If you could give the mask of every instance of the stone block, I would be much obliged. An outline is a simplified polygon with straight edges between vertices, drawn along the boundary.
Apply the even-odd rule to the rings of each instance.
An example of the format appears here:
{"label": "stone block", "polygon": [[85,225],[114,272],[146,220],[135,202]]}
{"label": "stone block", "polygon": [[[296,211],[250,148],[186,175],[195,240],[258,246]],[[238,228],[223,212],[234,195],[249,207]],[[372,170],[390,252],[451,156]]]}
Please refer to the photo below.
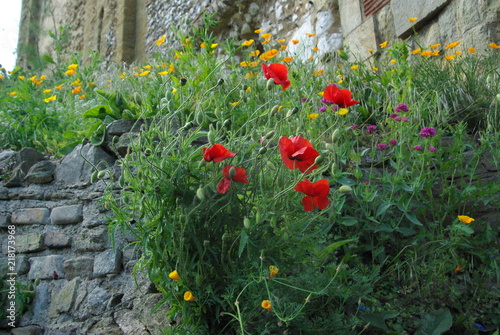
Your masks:
{"label": "stone block", "polygon": [[114,319],[122,331],[126,334],[149,334],[145,326],[139,321],[137,313],[131,310],[126,309],[124,310],[120,310],[114,313]]}
{"label": "stone block", "polygon": [[91,144],[87,144],[83,146],[80,144],[69,154],[63,158],[63,159],[57,167],[55,172],[57,181],[70,185],[78,184],[84,182],[88,182],[92,173],[94,172],[93,168],[87,161],[98,168],[99,170],[103,170],[114,164],[115,158],[108,154],[102,149]]}
{"label": "stone block", "polygon": [[344,45],[348,46],[351,54],[353,55],[355,59],[364,60],[372,56],[368,50],[369,49],[377,50],[378,47],[375,32],[375,25],[374,18],[375,17],[371,16],[365,20],[358,28],[353,30],[350,34],[345,36],[344,41]]}
{"label": "stone block", "polygon": [[6,187],[20,187],[26,175],[31,167],[38,162],[44,160],[44,156],[40,153],[34,149],[30,148],[24,148],[14,156],[8,159],[11,160],[11,159],[15,160],[15,165],[12,170],[11,174],[8,181],[5,184]]}
{"label": "stone block", "polygon": [[65,274],[67,279],[70,280],[77,277],[85,278],[89,278],[92,276],[94,264],[94,259],[90,257],[78,257],[80,258],[70,259],[66,260],[63,265]]}
{"label": "stone block", "polygon": [[50,309],[53,310],[54,308],[56,312],[60,314],[65,313],[69,313],[72,308],[76,298],[77,289],[81,282],[80,278],[74,278],[74,279],[66,283],[57,294],[55,298],[51,303]]}
{"label": "stone block", "polygon": [[30,256],[26,255],[21,254],[16,256],[16,273],[20,276],[28,273],[30,268],[29,257]]}
{"label": "stone block", "polygon": [[361,25],[363,19],[363,15],[361,7],[361,1],[343,0],[339,0],[339,6],[340,18],[342,29],[344,35],[348,35],[356,28]]}
{"label": "stone block", "polygon": [[31,326],[13,328],[11,331],[11,335],[44,335],[44,329],[39,326],[33,325],[29,325]]}
{"label": "stone block", "polygon": [[[417,26],[431,19],[448,4],[452,0],[400,0],[396,1],[391,1],[391,7],[393,14],[395,31],[397,36],[400,38],[406,38],[411,32],[413,26]],[[407,20],[412,17],[417,17],[417,21],[411,23]]]}
{"label": "stone block", "polygon": [[25,177],[24,181],[29,184],[46,184],[51,182],[54,180],[55,164],[49,161],[45,160],[46,161],[41,161],[32,166]]}
{"label": "stone block", "polygon": [[107,132],[106,130],[107,135],[116,136],[120,136],[124,134],[124,133],[133,132],[139,132],[141,128],[141,126],[145,123],[144,120],[117,120],[110,123],[107,127]]}
{"label": "stone block", "polygon": [[78,205],[74,205],[64,206],[53,208],[50,216],[50,220],[52,224],[69,224],[81,222],[83,219],[83,215],[82,211],[84,206],[80,204]]}
{"label": "stone block", "polygon": [[72,238],[65,233],[61,232],[47,232],[45,235],[44,243],[46,247],[53,248],[59,248],[70,247]]}
{"label": "stone block", "polygon": [[30,258],[30,270],[28,274],[28,280],[35,280],[36,278],[43,279],[60,279],[65,278],[64,265],[64,256],[58,255],[52,255],[48,256],[34,257]]}
{"label": "stone block", "polygon": [[115,250],[109,249],[97,255],[94,262],[93,274],[95,277],[99,277],[104,276],[108,274],[116,274],[120,272],[121,268],[121,263],[122,255],[119,250]]}
{"label": "stone block", "polygon": [[108,242],[107,237],[107,231],[106,227],[99,227],[91,229],[82,229],[76,237],[74,241],[74,245],[77,251],[101,251],[105,250]]}
{"label": "stone block", "polygon": [[16,239],[16,253],[24,253],[37,252],[45,249],[44,242],[44,235],[39,233],[29,233],[18,236]]}
{"label": "stone block", "polygon": [[24,224],[28,225],[37,224],[44,224],[48,223],[50,214],[50,210],[46,208],[25,208],[23,209],[19,209],[13,212],[11,218],[11,222],[14,224]]}
{"label": "stone block", "polygon": [[11,223],[10,220],[10,215],[5,214],[1,214],[3,215],[0,215],[0,228],[6,228]]}

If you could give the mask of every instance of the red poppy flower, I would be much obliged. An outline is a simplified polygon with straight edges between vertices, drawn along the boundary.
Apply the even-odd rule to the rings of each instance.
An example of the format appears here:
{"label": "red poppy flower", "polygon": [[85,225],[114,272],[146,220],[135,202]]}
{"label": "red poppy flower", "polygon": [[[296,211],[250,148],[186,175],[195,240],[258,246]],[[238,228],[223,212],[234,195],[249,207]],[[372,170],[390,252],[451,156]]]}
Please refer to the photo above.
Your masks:
{"label": "red poppy flower", "polygon": [[[236,167],[230,166],[225,166],[222,171],[222,173],[224,177],[220,182],[217,187],[218,192],[223,194],[227,192],[230,186],[232,181],[237,182],[243,183],[247,184],[248,182],[246,172],[247,171],[243,168]],[[231,168],[234,168],[234,176],[231,177]]]}
{"label": "red poppy flower", "polygon": [[308,179],[304,179],[304,181],[299,182],[294,189],[299,192],[306,194],[302,201],[305,211],[312,211],[317,208],[321,209],[325,209],[329,205],[330,201],[328,198],[330,187],[329,183],[327,179],[322,179],[316,182],[312,183]]}
{"label": "red poppy flower", "polygon": [[324,99],[332,102],[336,104],[341,108],[346,108],[356,104],[360,102],[352,99],[352,93],[347,89],[340,89],[336,86],[330,85],[325,88],[323,96]]}
{"label": "red poppy flower", "polygon": [[220,144],[214,144],[213,146],[209,148],[205,147],[202,148],[203,156],[204,160],[208,162],[212,161],[215,162],[220,162],[228,158],[234,157],[237,153],[232,153],[222,145]]}
{"label": "red poppy flower", "polygon": [[301,172],[307,172],[308,173],[317,168],[319,166],[314,164],[316,158],[320,155],[313,147],[309,141],[299,136],[295,136],[290,138],[284,136],[280,138],[279,144],[279,148],[282,159],[285,166],[292,170],[298,168],[299,168]]}
{"label": "red poppy flower", "polygon": [[266,79],[273,79],[276,85],[282,85],[283,91],[287,89],[290,85],[290,81],[288,79],[288,69],[285,65],[278,63],[272,63],[268,66],[264,63],[262,63],[262,68]]}

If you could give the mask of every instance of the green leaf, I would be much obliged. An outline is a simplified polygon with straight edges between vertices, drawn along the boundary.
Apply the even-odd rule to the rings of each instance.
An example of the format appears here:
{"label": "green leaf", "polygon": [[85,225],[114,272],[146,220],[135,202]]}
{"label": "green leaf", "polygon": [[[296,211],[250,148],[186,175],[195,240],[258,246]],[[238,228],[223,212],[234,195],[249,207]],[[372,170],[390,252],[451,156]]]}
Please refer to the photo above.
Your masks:
{"label": "green leaf", "polygon": [[406,212],[405,215],[406,218],[410,221],[416,225],[420,226],[424,226],[423,225],[416,217],[413,213],[410,213]]}
{"label": "green leaf", "polygon": [[92,144],[95,146],[97,146],[101,145],[104,141],[105,137],[106,129],[104,124],[101,124],[92,135],[90,139]]}
{"label": "green leaf", "polygon": [[238,257],[242,257],[241,256],[247,243],[249,238],[245,230],[242,230],[238,252]]}
{"label": "green leaf", "polygon": [[387,324],[386,326],[385,320],[393,318],[399,315],[399,312],[379,311],[377,312],[368,312],[360,313],[359,317],[364,321],[369,323],[374,326],[382,329],[386,331],[388,331]]}
{"label": "green leaf", "polygon": [[352,242],[356,240],[354,239],[347,239],[349,240],[344,240],[335,242],[326,247],[319,253],[319,257],[322,259],[326,258],[326,256],[340,247],[350,242]]}
{"label": "green leaf", "polygon": [[359,222],[358,219],[357,219],[353,217],[345,217],[341,219],[340,224],[344,225],[345,226],[352,226],[358,223]]}
{"label": "green leaf", "polygon": [[394,204],[390,203],[388,204],[381,204],[377,210],[376,215],[376,216],[380,216],[386,213],[386,211]]}
{"label": "green leaf", "polygon": [[72,152],[77,145],[81,143],[81,141],[79,140],[77,140],[72,142],[68,144],[67,144],[59,149],[59,151],[62,155],[66,155]]}
{"label": "green leaf", "polygon": [[74,131],[65,131],[62,136],[67,139],[71,139],[77,137],[78,135],[78,133]]}
{"label": "green leaf", "polygon": [[88,118],[95,118],[103,120],[111,111],[110,107],[105,105],[100,105],[90,109],[83,113],[83,117]]}
{"label": "green leaf", "polygon": [[441,309],[432,312],[423,316],[421,320],[420,327],[418,334],[425,335],[438,335],[442,334],[447,331],[451,328],[453,319],[451,314],[448,309]]}
{"label": "green leaf", "polygon": [[57,64],[56,63],[53,59],[53,58],[48,55],[44,55],[43,58],[46,61],[53,64]]}

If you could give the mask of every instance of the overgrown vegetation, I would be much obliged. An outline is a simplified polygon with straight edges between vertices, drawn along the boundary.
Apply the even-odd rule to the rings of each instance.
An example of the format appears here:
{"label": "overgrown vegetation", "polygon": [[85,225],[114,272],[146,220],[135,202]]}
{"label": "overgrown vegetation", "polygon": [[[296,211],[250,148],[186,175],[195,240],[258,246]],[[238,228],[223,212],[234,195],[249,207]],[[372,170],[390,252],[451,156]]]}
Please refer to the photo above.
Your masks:
{"label": "overgrown vegetation", "polygon": [[74,58],[71,63],[60,64],[46,77],[19,69],[1,80],[1,142],[6,149],[32,146],[54,154],[71,149],[85,137],[100,146],[106,125],[117,119],[152,119],[151,123],[131,145],[131,152],[121,159],[120,192],[110,186],[103,203],[115,213],[111,231],[126,230],[135,234],[142,257],[136,268],[144,268],[161,292],[176,324],[165,328],[165,334],[452,334],[499,333],[498,215],[500,207],[498,175],[485,179],[485,169],[498,172],[500,114],[498,52],[495,44],[466,49],[456,43],[445,46],[410,48],[410,40],[382,46],[368,61],[353,60],[347,50],[337,53],[328,64],[321,64],[313,55],[309,60],[287,53],[284,41],[277,41],[264,32],[256,33],[255,40],[218,43],[208,32],[209,25],[179,39],[183,47],[173,51],[160,37],[157,50],[149,62],[123,69],[117,67],[102,75],[98,61],[84,67]]}

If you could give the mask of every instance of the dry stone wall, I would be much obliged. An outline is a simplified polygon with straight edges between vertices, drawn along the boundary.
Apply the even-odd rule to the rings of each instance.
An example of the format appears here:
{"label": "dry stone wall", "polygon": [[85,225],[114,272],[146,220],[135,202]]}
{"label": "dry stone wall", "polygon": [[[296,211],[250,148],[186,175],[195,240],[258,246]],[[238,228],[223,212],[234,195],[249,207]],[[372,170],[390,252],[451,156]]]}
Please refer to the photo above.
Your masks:
{"label": "dry stone wall", "polygon": [[[72,153],[61,159],[50,159],[28,147],[18,152],[6,151],[0,152],[0,220],[1,246],[0,265],[10,262],[15,267],[7,272],[20,284],[34,286],[33,298],[28,309],[20,316],[15,317],[15,329],[8,324],[9,318],[2,318],[0,325],[0,334],[27,335],[48,334],[52,335],[85,334],[117,335],[122,334],[160,334],[169,321],[165,315],[167,308],[166,304],[155,314],[150,313],[162,297],[141,272],[137,277],[137,285],[132,272],[140,254],[128,244],[132,241],[129,236],[116,235],[114,248],[106,226],[111,213],[104,208],[99,201],[109,179],[100,180],[92,184],[88,181],[93,170],[90,164],[103,168],[108,167],[112,168],[117,158],[98,147],[87,144],[78,146]],[[132,127],[129,121],[119,121],[111,127],[116,137]],[[10,300],[3,293],[0,303],[5,311]],[[9,235],[14,236],[15,244],[9,244]],[[17,286],[15,294],[20,295],[24,290]]]}

